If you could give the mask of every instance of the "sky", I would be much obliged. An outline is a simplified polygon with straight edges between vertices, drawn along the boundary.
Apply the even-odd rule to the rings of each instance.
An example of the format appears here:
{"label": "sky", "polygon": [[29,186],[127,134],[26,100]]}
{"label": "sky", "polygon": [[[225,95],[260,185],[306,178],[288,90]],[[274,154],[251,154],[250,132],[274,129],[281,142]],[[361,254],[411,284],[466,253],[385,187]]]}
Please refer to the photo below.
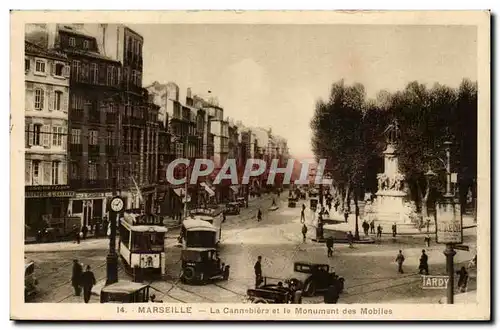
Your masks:
{"label": "sky", "polygon": [[477,80],[477,29],[471,26],[323,25],[246,25],[202,24],[154,25],[130,25],[144,37],[143,55],[144,61],[143,85],[147,86],[154,81],[162,83],[173,81],[180,86],[181,99],[185,98],[186,89],[190,86],[194,94],[217,96],[226,116],[242,121],[246,126],[272,127],[272,132],[287,139],[291,154],[298,157],[311,156],[311,131],[309,125],[316,101],[328,97],[330,85],[343,78],[348,84],[356,82],[364,84],[368,97],[373,97],[381,90],[395,91],[404,88],[407,83],[416,80],[430,86],[436,82],[454,87],[459,85],[463,78]]}

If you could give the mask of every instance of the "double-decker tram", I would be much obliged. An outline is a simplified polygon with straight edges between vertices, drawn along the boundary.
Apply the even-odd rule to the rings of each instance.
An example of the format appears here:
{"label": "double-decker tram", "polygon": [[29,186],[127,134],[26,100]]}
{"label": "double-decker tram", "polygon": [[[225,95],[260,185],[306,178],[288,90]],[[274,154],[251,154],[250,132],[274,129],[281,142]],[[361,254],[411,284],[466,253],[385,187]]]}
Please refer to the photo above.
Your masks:
{"label": "double-decker tram", "polygon": [[150,214],[144,214],[138,210],[127,210],[121,219],[119,228],[120,238],[119,252],[124,264],[128,271],[139,267],[144,273],[164,274],[166,262],[165,249],[165,236],[168,230],[163,225],[160,217]]}
{"label": "double-decker tram", "polygon": [[215,240],[218,245],[222,238],[222,227],[223,213],[222,215],[223,210],[219,209],[203,208],[198,208],[190,211],[190,219],[194,219],[203,221],[207,222],[212,225],[216,232]]}

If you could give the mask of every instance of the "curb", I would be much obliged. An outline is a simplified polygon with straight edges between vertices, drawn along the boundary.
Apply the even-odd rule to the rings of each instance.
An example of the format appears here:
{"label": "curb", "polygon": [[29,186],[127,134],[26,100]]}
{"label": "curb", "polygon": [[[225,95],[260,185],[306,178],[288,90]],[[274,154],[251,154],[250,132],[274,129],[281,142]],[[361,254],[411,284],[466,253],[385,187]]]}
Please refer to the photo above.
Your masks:
{"label": "curb", "polygon": [[[377,242],[374,240],[361,240],[357,241],[355,240],[354,239],[353,244],[374,244]],[[335,239],[334,242],[334,244],[347,244],[349,243],[347,239]],[[324,239],[319,240],[315,239],[312,239],[313,242],[320,243],[325,243],[326,240]]]}

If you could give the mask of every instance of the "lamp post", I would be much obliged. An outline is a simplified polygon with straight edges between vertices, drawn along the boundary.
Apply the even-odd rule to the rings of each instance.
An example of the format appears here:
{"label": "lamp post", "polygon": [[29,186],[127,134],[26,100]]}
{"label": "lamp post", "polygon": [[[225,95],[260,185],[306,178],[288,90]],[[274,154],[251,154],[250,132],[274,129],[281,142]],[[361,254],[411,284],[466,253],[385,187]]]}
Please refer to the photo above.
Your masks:
{"label": "lamp post", "polygon": [[436,175],[437,174],[429,167],[428,171],[424,174],[426,178],[426,181],[427,185],[424,205],[422,205],[423,217],[424,221],[426,221],[427,233],[429,232],[429,223],[430,219],[428,215],[428,211],[427,206],[428,208],[427,202],[429,197],[430,189],[430,185],[431,181]]}

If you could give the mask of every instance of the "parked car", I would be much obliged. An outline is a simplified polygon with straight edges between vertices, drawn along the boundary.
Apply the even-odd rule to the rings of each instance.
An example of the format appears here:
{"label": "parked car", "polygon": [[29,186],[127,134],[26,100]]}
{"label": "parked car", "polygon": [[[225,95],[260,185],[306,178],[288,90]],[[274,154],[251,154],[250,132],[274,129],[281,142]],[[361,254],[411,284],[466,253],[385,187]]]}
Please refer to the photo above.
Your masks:
{"label": "parked car", "polygon": [[239,215],[240,213],[240,206],[238,202],[229,202],[231,203],[227,203],[224,210],[224,214],[229,215]]}

